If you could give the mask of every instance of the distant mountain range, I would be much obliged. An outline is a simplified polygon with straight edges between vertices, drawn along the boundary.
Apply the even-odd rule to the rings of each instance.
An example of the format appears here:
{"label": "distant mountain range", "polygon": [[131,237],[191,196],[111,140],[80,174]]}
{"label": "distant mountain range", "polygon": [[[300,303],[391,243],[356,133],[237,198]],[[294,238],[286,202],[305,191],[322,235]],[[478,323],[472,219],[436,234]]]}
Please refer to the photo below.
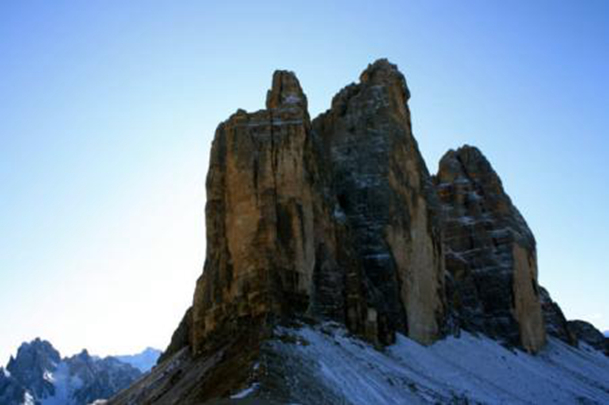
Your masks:
{"label": "distant mountain range", "polygon": [[86,349],[73,356],[63,358],[50,342],[37,338],[31,342],[22,344],[19,348],[16,357],[11,357],[5,369],[0,366],[0,405],[84,405],[100,399],[106,399],[128,386],[152,368],[161,352],[150,347],[137,355],[100,357],[90,355]]}

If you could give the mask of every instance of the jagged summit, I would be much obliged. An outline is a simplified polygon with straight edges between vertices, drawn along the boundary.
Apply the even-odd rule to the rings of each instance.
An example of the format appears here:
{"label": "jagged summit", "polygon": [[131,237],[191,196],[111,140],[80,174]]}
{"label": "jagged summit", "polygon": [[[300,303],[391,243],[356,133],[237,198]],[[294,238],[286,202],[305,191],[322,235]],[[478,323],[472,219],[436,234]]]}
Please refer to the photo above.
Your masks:
{"label": "jagged summit", "polygon": [[539,351],[545,343],[546,339],[539,292],[535,241],[532,232],[506,193],[498,176],[487,159],[476,147],[466,146],[447,152],[441,159],[438,172],[434,179],[444,210],[444,243],[446,247],[446,267],[449,274],[448,293],[452,308],[461,326],[470,330],[483,332],[495,338],[534,352]]}
{"label": "jagged summit", "polygon": [[360,74],[360,81],[362,84],[379,85],[387,85],[401,91],[404,103],[408,101],[410,97],[410,93],[404,76],[398,69],[397,65],[393,64],[383,57],[368,65],[368,67]]}
{"label": "jagged summit", "polygon": [[142,373],[135,368],[112,357],[100,358],[90,355],[86,349],[70,357],[61,358],[60,354],[48,341],[37,338],[33,341],[23,343],[19,348],[16,356],[11,358],[5,370],[0,367],[0,405],[83,405],[88,404],[98,399],[106,399],[133,383]]}
{"label": "jagged summit", "polygon": [[268,109],[274,109],[283,106],[297,106],[307,111],[307,99],[303,92],[299,82],[294,72],[283,70],[278,70],[273,73],[272,85],[271,89],[267,92],[266,107]]}
{"label": "jagged summit", "polygon": [[[207,251],[203,273],[197,281],[193,300],[154,371],[110,402],[114,404],[149,403],[197,404],[220,399],[230,402],[252,397],[266,403],[456,403],[486,401],[485,393],[492,391],[498,402],[527,403],[524,398],[505,394],[501,384],[517,387],[511,375],[497,375],[474,360],[476,343],[485,359],[509,361],[524,375],[548,374],[552,377],[526,389],[538,399],[539,390],[556,390],[555,379],[572,378],[575,387],[561,398],[603,398],[597,380],[582,382],[580,373],[571,374],[573,347],[550,340],[553,355],[539,359],[525,353],[542,353],[548,340],[546,332],[576,346],[560,309],[538,285],[535,237],[505,191],[498,175],[479,149],[466,145],[443,156],[437,175],[431,177],[412,132],[408,88],[403,74],[385,58],[366,67],[357,83],[346,86],[333,97],[331,108],[311,121],[307,109],[307,100],[294,72],[275,71],[264,109],[251,113],[240,110],[218,126],[211,149],[206,204]],[[449,364],[438,382],[420,376],[435,374],[424,367],[413,374],[412,368],[418,358],[438,364],[431,352],[446,356]],[[459,381],[477,392],[450,384],[462,363],[469,371]],[[441,348],[456,339],[453,350],[467,350],[459,358]],[[556,358],[568,356],[566,367],[555,369]],[[581,364],[594,364],[596,353],[591,353]],[[469,332],[492,338],[477,341]],[[465,331],[463,340],[449,337]]]}

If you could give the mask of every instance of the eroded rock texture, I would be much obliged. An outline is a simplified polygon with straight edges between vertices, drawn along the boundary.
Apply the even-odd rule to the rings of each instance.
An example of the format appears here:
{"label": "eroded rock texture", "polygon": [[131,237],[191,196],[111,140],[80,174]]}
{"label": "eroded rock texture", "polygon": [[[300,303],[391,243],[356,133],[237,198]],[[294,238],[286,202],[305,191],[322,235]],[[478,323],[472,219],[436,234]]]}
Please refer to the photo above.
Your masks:
{"label": "eroded rock texture", "polygon": [[410,94],[403,76],[396,67],[385,60],[379,60],[367,68],[360,77],[360,83],[347,86],[334,97],[331,109],[316,119],[313,124],[315,135],[323,145],[324,159],[333,179],[333,187],[337,202],[336,215],[346,223],[358,266],[347,268],[348,287],[347,296],[348,301],[347,320],[350,328],[378,338],[383,344],[391,341],[393,331],[398,330],[423,343],[430,343],[439,336],[444,313],[443,292],[443,262],[438,215],[438,203],[429,174],[411,130],[410,112],[407,104]]}
{"label": "eroded rock texture", "polygon": [[482,332],[513,345],[520,345],[530,351],[537,351],[544,345],[546,337],[540,301],[540,294],[537,278],[536,246],[534,237],[523,218],[503,189],[501,181],[487,160],[476,147],[465,146],[455,151],[449,151],[441,160],[435,182],[445,212],[444,237],[446,252],[446,267],[448,271],[448,294],[450,303],[459,322],[466,329]]}
{"label": "eroded rock texture", "polygon": [[279,71],[273,75],[273,86],[267,97],[267,109],[252,113],[240,110],[219,126],[212,147],[207,183],[207,257],[203,274],[197,283],[193,306],[192,343],[195,352],[200,351],[215,333],[221,340],[243,326],[249,328],[252,323],[264,322],[273,316],[281,317],[293,312],[304,312],[308,306],[315,263],[312,188],[305,164],[305,145],[310,129],[306,99],[295,76],[291,72]]}
{"label": "eroded rock texture", "polygon": [[334,98],[331,109],[311,124],[307,110],[307,100],[294,74],[286,71],[275,72],[265,109],[254,113],[239,111],[218,127],[212,148],[207,185],[207,258],[203,274],[197,284],[192,312],[192,347],[196,353],[239,330],[300,314],[330,318],[346,322],[352,331],[380,343],[392,342],[395,331],[400,331],[423,343],[430,343],[440,335],[443,312],[443,264],[437,201],[429,174],[411,132],[410,115],[407,105],[409,94],[404,78],[394,65],[382,59],[366,69],[359,84],[348,86]]}
{"label": "eroded rock texture", "polygon": [[361,74],[359,83],[346,86],[332,100],[331,108],[311,122],[306,98],[294,73],[279,70],[274,74],[265,109],[251,113],[240,110],[218,126],[212,148],[207,183],[207,254],[204,270],[197,283],[192,307],[186,313],[154,373],[110,403],[197,403],[226,396],[244,387],[259,388],[273,398],[288,401],[286,384],[300,386],[307,375],[283,376],[283,363],[291,361],[267,343],[279,340],[305,347],[307,343],[277,334],[278,324],[299,325],[329,319],[347,327],[348,331],[380,346],[392,343],[398,331],[423,344],[430,344],[450,330],[461,328],[486,334],[509,345],[536,352],[546,343],[546,331],[572,345],[576,342],[558,306],[538,284],[535,239],[487,159],[475,148],[466,146],[443,156],[437,176],[431,178],[413,137],[408,102],[410,94],[403,76],[388,60],[378,60]]}

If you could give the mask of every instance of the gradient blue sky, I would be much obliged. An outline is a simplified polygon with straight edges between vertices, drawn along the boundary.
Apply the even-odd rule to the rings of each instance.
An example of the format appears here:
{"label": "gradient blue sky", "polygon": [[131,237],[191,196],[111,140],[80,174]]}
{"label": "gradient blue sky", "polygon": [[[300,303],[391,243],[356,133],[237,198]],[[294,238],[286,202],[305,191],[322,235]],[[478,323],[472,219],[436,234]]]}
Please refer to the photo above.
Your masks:
{"label": "gradient blue sky", "polygon": [[216,125],[240,107],[251,111],[262,108],[274,68],[295,70],[308,96],[312,116],[328,108],[333,94],[357,77],[369,62],[386,56],[405,73],[410,88],[414,130],[430,170],[434,172],[444,151],[468,142],[481,148],[501,176],[507,189],[537,237],[540,279],[570,318],[586,318],[602,329],[609,329],[608,207],[609,149],[609,1],[569,1],[352,1],[267,2],[251,1],[212,6],[204,2],[130,1],[12,1],[0,2],[0,366],[21,342],[41,335],[67,355],[85,347],[97,354],[131,353],[149,345],[164,348],[189,303],[204,260],[204,183],[210,145]]}

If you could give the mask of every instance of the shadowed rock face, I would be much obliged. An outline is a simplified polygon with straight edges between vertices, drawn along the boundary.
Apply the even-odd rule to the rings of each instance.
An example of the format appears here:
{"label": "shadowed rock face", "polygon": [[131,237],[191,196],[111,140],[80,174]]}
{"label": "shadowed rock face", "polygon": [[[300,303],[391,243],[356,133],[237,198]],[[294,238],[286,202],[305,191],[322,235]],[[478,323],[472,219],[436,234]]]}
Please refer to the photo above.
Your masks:
{"label": "shadowed rock face", "polygon": [[561,309],[557,303],[553,301],[548,291],[544,288],[540,286],[540,298],[546,331],[547,334],[556,337],[569,344],[575,346],[577,345],[577,337],[569,327],[568,323]]}
{"label": "shadowed rock face", "polygon": [[410,112],[407,104],[410,94],[403,76],[396,67],[385,60],[379,60],[367,68],[360,77],[360,83],[348,86],[334,97],[331,109],[315,120],[313,124],[315,135],[323,146],[324,159],[333,179],[333,187],[337,202],[336,212],[344,219],[354,251],[354,259],[359,266],[346,269],[348,279],[356,279],[355,288],[348,284],[347,297],[358,297],[348,303],[347,322],[352,330],[363,330],[368,337],[388,344],[392,339],[394,330],[400,331],[422,343],[430,343],[439,337],[443,315],[443,263],[438,216],[439,206],[429,174],[411,130]]}
{"label": "shadowed rock face", "polygon": [[609,340],[597,329],[591,324],[582,320],[573,320],[568,322],[569,329],[572,331],[579,340],[584,342],[594,348],[605,353],[605,355],[609,356]]}
{"label": "shadowed rock face", "polygon": [[449,151],[441,160],[435,182],[445,213],[444,231],[446,252],[446,267],[449,273],[448,292],[450,303],[459,322],[466,329],[483,332],[513,345],[520,345],[531,351],[538,351],[545,344],[545,331],[540,302],[538,284],[535,240],[526,223],[503,189],[501,181],[487,160],[477,148],[465,146],[455,151]]}
{"label": "shadowed rock face", "polygon": [[142,375],[141,371],[113,357],[100,358],[90,356],[86,350],[71,357],[61,358],[59,352],[47,341],[37,338],[31,342],[22,344],[19,348],[16,357],[11,357],[6,369],[0,368],[0,404],[5,405],[40,404],[55,404],[78,405],[89,404],[98,399],[107,399],[131,384]]}

